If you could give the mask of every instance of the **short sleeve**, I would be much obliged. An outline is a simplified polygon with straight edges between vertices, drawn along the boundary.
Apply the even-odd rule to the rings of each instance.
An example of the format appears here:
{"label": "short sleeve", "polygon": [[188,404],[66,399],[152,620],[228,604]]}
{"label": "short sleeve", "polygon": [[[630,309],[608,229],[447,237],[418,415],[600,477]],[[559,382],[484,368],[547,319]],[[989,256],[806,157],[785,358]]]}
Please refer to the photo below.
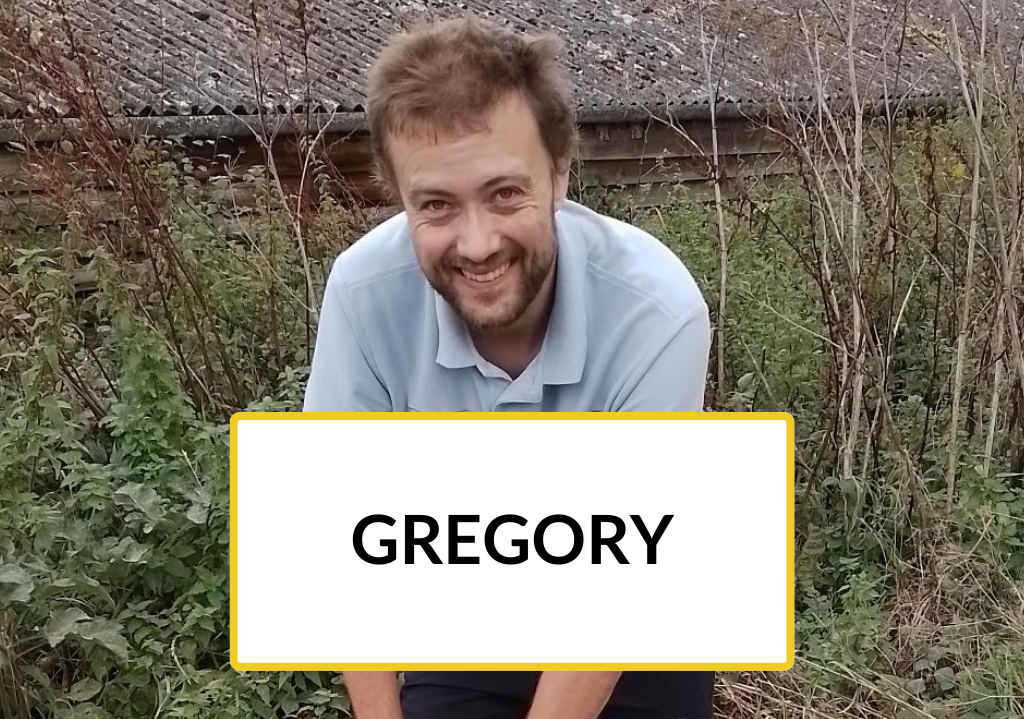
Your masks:
{"label": "short sleeve", "polygon": [[707,305],[703,302],[681,321],[667,341],[638,367],[613,411],[630,412],[662,411],[667,412],[702,412],[711,340],[710,320]]}
{"label": "short sleeve", "polygon": [[340,263],[336,261],[328,280],[321,311],[310,374],[306,389],[303,412],[392,411],[392,405],[389,393],[374,367],[368,352],[366,339],[360,335],[356,323],[350,315]]}

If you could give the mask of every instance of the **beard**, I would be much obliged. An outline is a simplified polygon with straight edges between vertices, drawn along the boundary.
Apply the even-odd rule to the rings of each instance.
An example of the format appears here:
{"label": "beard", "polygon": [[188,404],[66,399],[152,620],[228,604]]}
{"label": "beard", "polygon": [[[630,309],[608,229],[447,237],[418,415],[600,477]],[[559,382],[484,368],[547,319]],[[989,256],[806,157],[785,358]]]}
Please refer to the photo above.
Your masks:
{"label": "beard", "polygon": [[[535,244],[535,250],[529,251],[515,240],[503,239],[502,248],[478,268],[460,259],[454,248],[449,250],[427,278],[430,284],[452,308],[471,331],[489,331],[507,328],[519,320],[539,294],[555,263],[556,251],[555,225],[553,215],[547,230],[549,237],[548,242]],[[502,280],[503,286],[496,289],[493,297],[485,290],[481,295],[461,289],[468,281],[461,272],[462,267],[474,273],[486,268],[499,268],[507,262],[511,264],[507,272],[513,275]]]}

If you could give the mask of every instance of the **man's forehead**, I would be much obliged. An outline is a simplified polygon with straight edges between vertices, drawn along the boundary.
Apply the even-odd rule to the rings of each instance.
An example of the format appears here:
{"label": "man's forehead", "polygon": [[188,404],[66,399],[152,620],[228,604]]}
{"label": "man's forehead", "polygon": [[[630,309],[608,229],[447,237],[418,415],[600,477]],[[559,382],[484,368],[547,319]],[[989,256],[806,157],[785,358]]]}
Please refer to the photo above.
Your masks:
{"label": "man's forehead", "polygon": [[456,194],[463,191],[475,191],[491,189],[508,184],[529,188],[535,184],[534,177],[521,169],[509,168],[504,170],[492,170],[482,169],[479,173],[471,174],[461,173],[457,174],[440,171],[431,171],[414,175],[409,184],[408,193],[410,197],[434,194]]}
{"label": "man's forehead", "polygon": [[387,129],[390,135],[425,135],[439,137],[450,137],[468,133],[487,131],[497,126],[521,126],[524,115],[534,117],[530,105],[521,92],[511,91],[488,99],[483,103],[478,103],[465,107],[460,107],[456,110],[435,108],[425,109],[409,109],[394,118]]}
{"label": "man's forehead", "polygon": [[453,193],[468,192],[486,189],[503,181],[532,185],[537,184],[535,176],[540,170],[540,153],[536,148],[532,149],[519,142],[504,142],[495,136],[479,135],[466,137],[438,145],[424,145],[406,141],[393,146],[393,155],[399,178],[406,186],[406,191],[409,195],[435,191]]}
{"label": "man's forehead", "polygon": [[541,182],[541,175],[548,164],[546,151],[532,115],[520,98],[512,96],[494,106],[490,113],[476,120],[464,118],[465,122],[445,127],[407,127],[406,131],[391,135],[389,153],[398,182],[407,199],[433,193],[456,195],[477,193],[503,181],[511,181],[521,185],[534,186]]}

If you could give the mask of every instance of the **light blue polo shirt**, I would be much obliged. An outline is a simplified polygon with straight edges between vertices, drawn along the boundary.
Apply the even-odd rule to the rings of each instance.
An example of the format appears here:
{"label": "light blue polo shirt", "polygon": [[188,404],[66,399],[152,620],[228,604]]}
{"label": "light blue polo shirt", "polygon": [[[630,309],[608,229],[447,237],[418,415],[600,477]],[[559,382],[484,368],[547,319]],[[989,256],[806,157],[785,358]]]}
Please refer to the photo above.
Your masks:
{"label": "light blue polo shirt", "polygon": [[668,248],[644,231],[566,200],[556,213],[557,253],[555,298],[545,337],[538,355],[515,380],[480,355],[460,318],[427,282],[416,260],[405,212],[392,217],[362,237],[335,260],[327,283],[303,411],[546,411],[701,411],[711,337],[708,308],[690,273]]}

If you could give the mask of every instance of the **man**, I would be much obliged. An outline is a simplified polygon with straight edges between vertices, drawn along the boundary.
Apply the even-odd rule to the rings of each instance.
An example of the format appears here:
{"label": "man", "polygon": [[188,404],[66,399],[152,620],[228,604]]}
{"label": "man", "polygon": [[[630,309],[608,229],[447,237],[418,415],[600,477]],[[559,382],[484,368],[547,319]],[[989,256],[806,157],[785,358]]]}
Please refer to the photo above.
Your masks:
{"label": "man", "polygon": [[[486,22],[471,19],[445,22],[394,38],[376,61],[369,76],[368,112],[378,174],[405,210],[368,233],[336,259],[327,284],[304,411],[701,411],[710,336],[707,306],[689,273],[671,252],[650,235],[565,199],[577,139],[570,92],[556,58],[561,44],[551,36],[523,37]],[[708,672],[406,672],[400,694],[394,672],[347,672],[345,679],[359,719],[710,719],[713,674]],[[416,615],[413,592],[407,621],[432,621]],[[496,461],[508,461],[500,444],[495,442]],[[444,452],[458,462],[456,442]]]}

